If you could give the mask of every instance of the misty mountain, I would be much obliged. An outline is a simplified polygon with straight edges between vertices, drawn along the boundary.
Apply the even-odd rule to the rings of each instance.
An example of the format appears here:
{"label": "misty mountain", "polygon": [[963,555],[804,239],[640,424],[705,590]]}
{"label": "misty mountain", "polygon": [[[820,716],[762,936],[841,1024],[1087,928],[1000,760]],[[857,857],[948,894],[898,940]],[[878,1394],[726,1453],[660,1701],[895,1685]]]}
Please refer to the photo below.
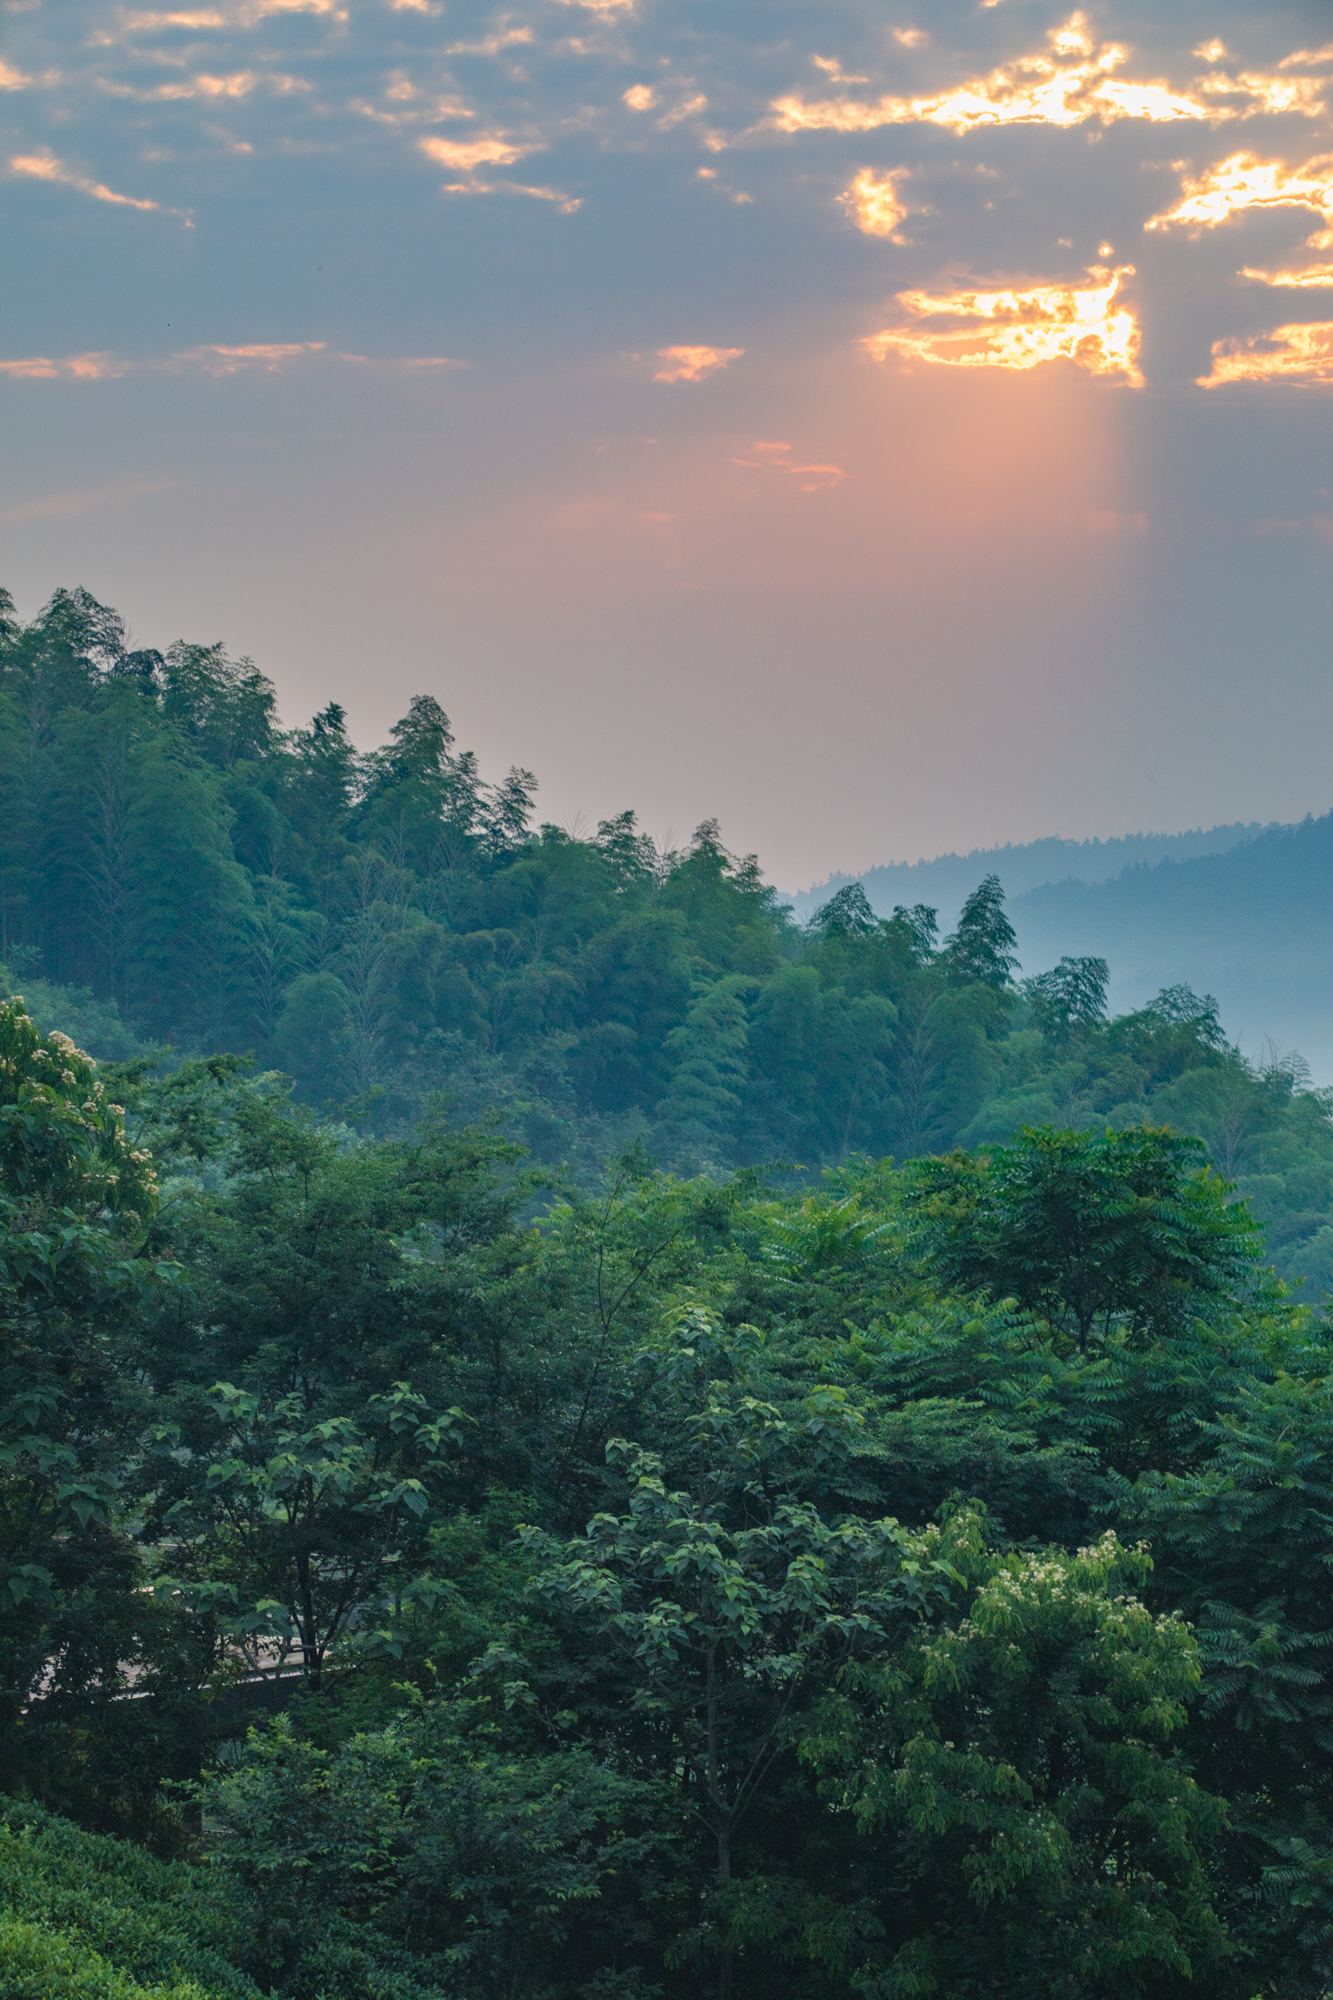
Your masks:
{"label": "misty mountain", "polygon": [[1254,840],[1267,831],[1261,822],[1237,823],[1173,834],[1141,832],[1105,840],[1073,840],[1050,836],[1038,840],[873,867],[860,875],[836,873],[812,888],[783,897],[803,923],[844,885],[859,879],[877,913],[888,917],[895,905],[928,904],[936,908],[946,929],[955,922],[965,899],[985,874],[997,874],[1010,901],[1038,887],[1071,879],[1081,883],[1101,883],[1132,867],[1149,867],[1166,860],[1181,861],[1218,854]]}
{"label": "misty mountain", "polygon": [[1266,1038],[1304,1054],[1320,1081],[1333,1081],[1333,813],[1292,826],[1273,827],[1222,852],[1125,868],[1112,879],[1094,882],[1071,879],[1039,885],[1014,898],[1010,908],[1025,972],[1040,972],[1064,955],[1106,957],[1111,971],[1110,1002],[1117,1009],[1139,1006],[1164,986],[1183,981],[1217,998],[1227,1033],[1253,1055]]}
{"label": "misty mountain", "polygon": [[[1225,1029],[1252,1056],[1268,1041],[1305,1056],[1318,1080],[1333,1082],[1333,813],[1295,825],[1235,824],[1173,835],[1137,834],[1105,841],[1046,840],[870,869],[860,879],[876,912],[887,917],[896,904],[928,903],[938,908],[945,930],[955,921],[963,899],[987,872],[998,875],[1006,891],[1024,974],[1042,972],[1064,956],[1104,956],[1110,967],[1109,1001],[1114,1012],[1140,1008],[1164,987],[1183,982],[1217,999]],[[790,901],[805,918],[851,877],[838,876]]]}

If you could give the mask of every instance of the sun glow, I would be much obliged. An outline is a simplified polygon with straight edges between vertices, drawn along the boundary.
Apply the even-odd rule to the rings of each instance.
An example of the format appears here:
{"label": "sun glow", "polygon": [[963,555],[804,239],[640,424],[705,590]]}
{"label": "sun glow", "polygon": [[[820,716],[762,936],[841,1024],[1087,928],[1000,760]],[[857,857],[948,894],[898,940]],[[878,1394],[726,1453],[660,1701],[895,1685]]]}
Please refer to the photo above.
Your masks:
{"label": "sun glow", "polygon": [[1208,376],[1197,378],[1199,387],[1210,389],[1237,383],[1286,381],[1293,384],[1312,386],[1333,382],[1333,321],[1281,326],[1259,335],[1218,341],[1212,347],[1212,370]]}
{"label": "sun glow", "polygon": [[1097,282],[1087,287],[1051,286],[993,291],[965,290],[939,295],[913,291],[898,293],[898,304],[915,319],[947,319],[990,322],[989,326],[935,329],[900,326],[871,335],[862,344],[880,362],[894,352],[904,359],[962,367],[1000,367],[1023,371],[1049,361],[1068,359],[1091,374],[1120,377],[1136,388],[1143,380],[1138,368],[1139,328],[1135,313],[1118,301],[1121,279],[1134,274],[1132,265],[1110,270],[1095,267],[1086,274]]}
{"label": "sun glow", "polygon": [[[1095,119],[1104,124],[1131,117],[1153,121],[1212,120],[1236,114],[1205,102],[1200,96],[1173,91],[1164,81],[1137,81],[1115,75],[1129,59],[1129,50],[1116,43],[1096,43],[1081,12],[1047,36],[1048,50],[1020,57],[988,74],[934,95],[906,98],[887,96],[868,102],[847,96],[813,101],[791,94],[772,103],[770,124],[783,131],[817,130],[862,131],[895,124],[934,123],[961,134],[983,127],[1020,123],[1041,123],[1069,128]],[[1281,89],[1299,91],[1309,79],[1282,79]],[[1268,86],[1274,79],[1244,79]]]}

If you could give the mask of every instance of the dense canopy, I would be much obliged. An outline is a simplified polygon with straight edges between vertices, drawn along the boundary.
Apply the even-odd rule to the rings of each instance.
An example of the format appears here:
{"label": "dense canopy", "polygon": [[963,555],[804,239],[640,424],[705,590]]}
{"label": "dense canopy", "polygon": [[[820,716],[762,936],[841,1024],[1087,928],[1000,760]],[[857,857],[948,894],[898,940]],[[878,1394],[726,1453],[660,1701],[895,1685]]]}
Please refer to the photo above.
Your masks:
{"label": "dense canopy", "polygon": [[586,838],[530,824],[531,776],[485,784],[433,699],[417,699],[383,751],[357,754],[335,710],[283,734],[263,678],[215,648],[128,654],[114,613],[70,593],[0,652],[5,959],[11,990],[0,1013],[0,2000],[698,2000],[1316,1999],[1333,1982],[1333,1509],[1328,1322],[1268,1268],[1274,1244],[1320,1271],[1333,1157],[1326,1103],[1290,1065],[1252,1069],[1228,1046],[1211,1003],[1181,988],[1108,1022],[1101,961],[1074,959],[1023,983],[997,882],[983,879],[948,938],[925,906],[881,918],[845,889],[801,929],[711,823],[664,856],[623,816]]}

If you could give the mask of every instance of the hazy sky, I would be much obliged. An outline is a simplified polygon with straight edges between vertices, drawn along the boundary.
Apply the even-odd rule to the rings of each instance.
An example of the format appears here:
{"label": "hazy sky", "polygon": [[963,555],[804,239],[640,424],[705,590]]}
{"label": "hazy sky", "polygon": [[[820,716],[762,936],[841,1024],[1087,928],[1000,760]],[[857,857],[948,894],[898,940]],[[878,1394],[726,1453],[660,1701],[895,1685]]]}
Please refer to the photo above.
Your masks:
{"label": "hazy sky", "polygon": [[0,316],[0,574],[30,616],[56,585],[81,583],[128,615],[138,644],[222,638],[275,678],[288,722],[337,697],[367,744],[422,690],[438,695],[493,777],[514,761],[538,771],[541,815],[572,825],[635,806],[649,831],[684,835],[707,814],[790,888],[830,871],[996,841],[1304,815],[1333,805],[1333,3],[1267,8],[1176,1],[1070,10],[1027,0],[542,0],[218,0],[162,12],[92,0],[2,0],[0,56],[4,253]]}

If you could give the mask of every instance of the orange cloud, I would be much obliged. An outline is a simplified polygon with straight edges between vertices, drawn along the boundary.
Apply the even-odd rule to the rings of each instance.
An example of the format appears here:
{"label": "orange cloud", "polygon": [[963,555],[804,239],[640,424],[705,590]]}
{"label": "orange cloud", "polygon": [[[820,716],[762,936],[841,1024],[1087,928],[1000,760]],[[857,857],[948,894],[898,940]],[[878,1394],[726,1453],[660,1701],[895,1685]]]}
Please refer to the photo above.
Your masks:
{"label": "orange cloud", "polygon": [[142,211],[153,211],[177,215],[189,227],[193,227],[192,221],[182,211],[162,208],[157,201],[120,194],[67,166],[52,155],[48,147],[29,156],[14,156],[9,161],[9,169],[14,174],[38,179],[69,187],[98,201]]}
{"label": "orange cloud", "polygon": [[186,101],[197,98],[210,101],[243,99],[260,87],[280,96],[311,89],[310,82],[283,73],[243,71],[224,76],[201,73],[188,80],[146,88],[136,88],[99,79],[99,87],[108,95],[128,97],[144,102],[163,101]]}
{"label": "orange cloud", "polygon": [[443,193],[475,196],[507,194],[550,202],[563,213],[572,214],[581,206],[581,199],[552,186],[524,184],[508,180],[479,179],[477,170],[484,167],[509,165],[534,152],[544,150],[544,142],[513,140],[499,133],[489,133],[472,140],[450,140],[434,136],[420,138],[416,145],[428,157],[468,176],[466,180],[444,183]]}
{"label": "orange cloud", "polygon": [[812,65],[825,73],[834,82],[852,85],[867,83],[870,79],[867,75],[846,73],[836,58],[826,58],[815,55],[811,57]]}
{"label": "orange cloud", "polygon": [[837,199],[846,207],[861,231],[902,243],[899,227],[910,211],[898,194],[897,183],[907,177],[908,170],[901,167],[878,176],[870,169],[863,169]]}
{"label": "orange cloud", "polygon": [[886,361],[890,353],[934,364],[1026,370],[1052,360],[1068,359],[1091,374],[1121,377],[1134,387],[1143,385],[1138,367],[1139,327],[1133,312],[1117,302],[1121,279],[1134,273],[1131,265],[1110,271],[1096,267],[1086,274],[1097,282],[1088,287],[1050,286],[985,292],[974,290],[935,295],[913,291],[898,294],[898,303],[916,319],[942,318],[989,322],[985,328],[932,330],[900,326],[872,335],[862,343],[877,360]]}
{"label": "orange cloud", "polygon": [[27,357],[0,361],[0,374],[13,379],[80,379],[84,380],[115,379],[129,371],[133,364],[119,359],[108,352],[77,355],[56,359],[45,357]]}
{"label": "orange cloud", "polygon": [[1242,267],[1239,275],[1275,288],[1299,289],[1304,288],[1324,288],[1333,287],[1333,264],[1323,263],[1304,267],[1293,272],[1272,272],[1250,267]]}
{"label": "orange cloud", "polygon": [[581,198],[571,196],[559,189],[546,185],[529,185],[508,180],[482,181],[474,177],[464,182],[443,184],[442,193],[470,196],[515,195],[553,203],[561,213],[572,214],[581,207]]}
{"label": "orange cloud", "polygon": [[399,357],[376,357],[344,352],[339,352],[334,358],[342,362],[367,366],[411,370],[454,369],[467,367],[468,363],[455,358],[439,356]]}
{"label": "orange cloud", "polygon": [[0,375],[13,379],[114,380],[133,372],[162,369],[178,372],[188,368],[216,378],[247,372],[272,373],[291,363],[321,356],[326,360],[371,367],[411,371],[463,368],[466,362],[445,356],[375,357],[328,349],[325,343],[319,341],[236,345],[207,344],[163,356],[133,358],[102,352],[62,357],[32,356],[0,361]]}
{"label": "orange cloud", "polygon": [[1224,115],[1250,115],[1256,112],[1271,114],[1293,113],[1310,117],[1320,116],[1326,107],[1320,94],[1325,87],[1322,79],[1283,77],[1249,71],[1233,77],[1219,72],[1199,80],[1197,87],[1202,95],[1240,98],[1242,109]]}
{"label": "orange cloud", "polygon": [[322,342],[303,343],[265,343],[240,346],[206,345],[183,351],[171,358],[176,364],[196,364],[203,372],[218,377],[253,369],[272,373],[288,361],[320,352],[326,345]]}
{"label": "orange cloud", "polygon": [[1260,335],[1217,341],[1212,347],[1212,368],[1209,376],[1197,378],[1199,387],[1210,389],[1242,382],[1283,382],[1311,386],[1333,382],[1333,321],[1280,326]]}
{"label": "orange cloud", "polygon": [[[180,29],[194,30],[247,28],[259,25],[273,15],[304,13],[328,17],[339,23],[348,20],[348,10],[337,0],[240,0],[240,4],[184,11],[144,11],[126,17],[120,24],[120,33],[129,36],[151,35],[161,31]],[[117,38],[104,30],[96,39],[104,44]]]}
{"label": "orange cloud", "polygon": [[845,96],[815,101],[793,94],[773,101],[769,124],[786,133],[808,130],[866,131],[887,125],[933,123],[961,134],[985,127],[1031,122],[1067,128],[1095,120],[1105,125],[1124,119],[1215,122],[1259,112],[1293,111],[1312,117],[1323,111],[1320,80],[1253,73],[1232,77],[1213,71],[1188,91],[1176,91],[1163,80],[1134,80],[1118,74],[1129,60],[1129,50],[1116,43],[1097,43],[1082,12],[1047,35],[1047,47],[941,92],[909,98],[887,96],[870,101]]}
{"label": "orange cloud", "polygon": [[1218,226],[1247,210],[1293,207],[1312,209],[1333,225],[1333,156],[1322,156],[1297,169],[1277,160],[1265,161],[1241,151],[1192,179],[1186,177],[1178,204],[1144,224],[1149,231],[1178,225],[1197,231]]}
{"label": "orange cloud", "polygon": [[786,457],[792,450],[790,443],[757,441],[750,448],[752,452],[764,454],[761,458],[733,458],[732,463],[743,468],[773,472],[794,478],[801,492],[815,492],[838,485],[847,475],[844,469],[832,464],[799,464]]}
{"label": "orange cloud", "polygon": [[[510,28],[499,28],[489,36],[475,42],[461,42],[450,45],[446,48],[446,54],[472,54],[494,56],[511,47],[532,43],[534,39],[533,29],[528,26]],[[419,4],[419,0],[411,0],[411,5]]]}
{"label": "orange cloud", "polygon": [[[155,12],[134,14],[124,19],[121,25],[122,33],[127,36],[149,34],[168,29],[183,29],[194,31],[225,28],[232,24],[226,15],[214,8],[184,12],[161,13]],[[117,39],[108,31],[104,30],[94,37],[95,45],[105,45]]]}
{"label": "orange cloud", "polygon": [[934,123],[962,134],[981,127],[1028,122],[1073,126],[1096,118],[1104,124],[1130,116],[1155,120],[1202,119],[1214,115],[1196,99],[1174,92],[1163,82],[1131,82],[1114,74],[1128,59],[1129,51],[1116,44],[1096,44],[1081,13],[1047,36],[1048,51],[1019,58],[983,76],[936,94],[912,98],[883,97],[870,103],[845,97],[813,103],[793,95],[773,102],[771,123],[784,132],[817,129],[860,131],[893,124]]}
{"label": "orange cloud", "polygon": [[658,121],[658,129],[667,130],[691,118],[701,115],[707,108],[708,100],[702,93],[696,93],[678,104],[663,115]]}
{"label": "orange cloud", "polygon": [[656,351],[656,358],[664,365],[655,372],[653,379],[663,383],[698,382],[742,356],[745,350],[738,348],[719,348],[708,346],[682,346],[666,347]]}
{"label": "orange cloud", "polygon": [[538,145],[509,140],[498,134],[488,134],[473,140],[455,141],[435,136],[423,137],[417,141],[418,148],[431,159],[456,171],[469,171],[481,166],[510,165],[532,152],[540,149]]}

